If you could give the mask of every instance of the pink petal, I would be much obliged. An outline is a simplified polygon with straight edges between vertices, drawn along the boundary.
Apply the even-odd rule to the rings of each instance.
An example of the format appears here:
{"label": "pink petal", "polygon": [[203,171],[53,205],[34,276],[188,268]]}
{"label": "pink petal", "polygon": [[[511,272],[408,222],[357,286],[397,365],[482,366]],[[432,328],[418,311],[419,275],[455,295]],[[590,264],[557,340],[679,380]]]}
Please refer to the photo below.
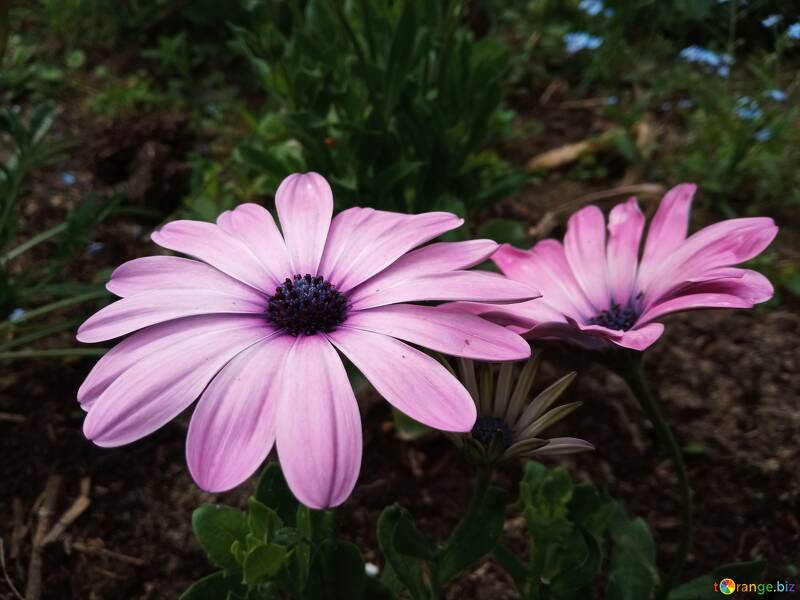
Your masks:
{"label": "pink petal", "polygon": [[774,238],[778,230],[771,218],[762,217],[727,220],[713,224],[700,230],[688,238],[658,266],[653,268],[644,281],[640,280],[648,304],[654,302],[678,285],[711,271],[745,262],[762,252]]}
{"label": "pink petal", "polygon": [[149,327],[130,336],[115,346],[98,361],[78,390],[78,399],[84,409],[88,410],[97,399],[120,375],[149,356],[168,352],[170,348],[190,345],[195,338],[207,338],[211,334],[227,335],[227,332],[238,329],[256,329],[265,333],[270,331],[262,317],[230,315],[205,315],[174,320]]}
{"label": "pink petal", "polygon": [[327,181],[318,173],[310,172],[303,174],[292,174],[283,180],[276,193],[276,205],[290,260],[295,274],[307,274],[316,275],[327,237],[333,211],[333,198],[332,191]]}
{"label": "pink petal", "polygon": [[540,456],[544,455],[553,456],[570,454],[585,451],[590,451],[595,449],[593,445],[589,442],[578,438],[564,437],[550,439],[547,445],[529,453],[525,456]]}
{"label": "pink petal", "polygon": [[263,296],[259,292],[213,267],[200,261],[172,256],[149,256],[128,261],[115,269],[106,287],[111,292],[121,297],[125,297],[140,293],[170,289],[199,289],[227,291],[243,298],[255,299]]}
{"label": "pink petal", "polygon": [[167,423],[192,403],[221,368],[240,352],[271,333],[263,326],[254,326],[251,321],[244,326],[234,320],[234,327],[224,332],[218,330],[202,332],[169,347],[159,346],[159,352],[147,355],[120,374],[90,406],[83,427],[85,436],[100,446],[109,447],[123,445],[144,437]]}
{"label": "pink petal", "polygon": [[223,230],[244,243],[276,281],[281,282],[286,278],[296,274],[292,269],[284,240],[271,214],[262,206],[252,203],[246,203],[240,205],[233,210],[224,212],[217,218],[217,223]]}
{"label": "pink petal", "polygon": [[447,369],[431,357],[398,340],[382,335],[343,326],[327,335],[336,346],[364,375],[372,384],[379,394],[400,411],[420,422],[440,430],[465,432],[471,430],[477,416],[475,404],[467,391]]}
{"label": "pink petal", "polygon": [[277,444],[280,461],[288,484],[297,498],[308,507],[319,509],[343,503],[351,493],[359,473],[362,451],[362,434],[358,406],[341,359],[326,339],[320,336],[302,336],[296,338],[282,365],[282,375],[276,379],[273,394],[278,403],[277,424]]}
{"label": "pink petal", "polygon": [[650,323],[640,327],[639,325],[634,329],[623,332],[621,338],[616,340],[611,340],[616,344],[623,347],[639,351],[643,351],[655,342],[663,334],[664,326],[660,323]]}
{"label": "pink petal", "polygon": [[472,240],[461,242],[448,242],[434,243],[412,251],[402,256],[389,266],[355,288],[348,294],[352,302],[358,303],[375,290],[390,288],[404,281],[422,276],[442,273],[455,270],[467,269],[488,259],[498,246],[496,242],[489,240]]}
{"label": "pink petal", "polygon": [[255,344],[234,357],[215,377],[203,393],[194,411],[188,430],[186,452],[187,463],[194,479],[201,488],[210,492],[226,491],[242,483],[256,471],[269,453],[275,440],[277,396],[273,392],[280,374],[285,354],[291,349],[294,339],[290,336],[279,336]]}
{"label": "pink petal", "polygon": [[401,304],[352,313],[347,320],[347,326],[394,337],[447,354],[487,361],[518,360],[530,357],[530,347],[522,338],[506,329],[475,316],[453,308],[448,308]]}
{"label": "pink petal", "polygon": [[689,223],[689,217],[692,201],[697,189],[696,184],[684,183],[673,188],[666,193],[650,223],[642,259],[642,268],[645,272],[656,266],[673,252],[686,239]]}
{"label": "pink petal", "polygon": [[605,219],[602,212],[598,207],[590,205],[574,213],[569,219],[564,240],[564,247],[567,261],[578,283],[597,312],[608,308],[610,300],[607,282]]}
{"label": "pink petal", "polygon": [[724,293],[694,293],[696,294],[683,295],[672,299],[657,303],[646,311],[639,319],[639,323],[647,323],[668,314],[681,311],[711,308],[749,308],[753,306],[753,302],[735,295]]}
{"label": "pink petal", "polygon": [[539,242],[529,251],[518,250],[509,245],[503,245],[491,258],[507,276],[518,281],[536,285],[546,299],[547,304],[562,313],[580,321],[587,320],[597,313],[578,284],[567,262],[563,246],[557,240],[544,240]]}
{"label": "pink petal", "polygon": [[565,317],[557,310],[550,306],[544,298],[529,301],[507,304],[501,304],[470,302],[456,302],[444,305],[444,306],[470,313],[504,326],[511,326],[518,330],[528,331],[543,323],[566,323]]}
{"label": "pink petal", "polygon": [[385,288],[379,282],[374,285],[368,283],[357,300],[351,299],[353,309],[358,310],[395,303],[415,301],[444,301],[453,300],[496,301],[511,301],[526,300],[540,296],[539,292],[530,285],[514,281],[498,274],[482,271],[453,271],[444,273],[425,275],[410,279],[405,279]]}
{"label": "pink petal", "polygon": [[628,201],[617,205],[611,211],[608,224],[609,236],[607,251],[608,284],[613,301],[623,306],[627,306],[631,299],[635,283],[639,249],[644,223],[644,218],[634,197]]}
{"label": "pink petal", "polygon": [[204,222],[187,220],[179,220],[165,224],[161,229],[151,233],[151,239],[159,246],[198,258],[227,274],[259,290],[271,294],[279,283],[241,240],[235,238],[216,225]]}
{"label": "pink petal", "polygon": [[183,317],[205,314],[265,314],[267,303],[265,298],[254,292],[251,297],[239,297],[233,289],[232,294],[224,291],[191,289],[183,290],[171,289],[147,292],[126,297],[110,304],[93,315],[80,326],[77,336],[78,340],[85,343],[92,343],[115,338],[148,326]]}
{"label": "pink petal", "polygon": [[412,215],[375,210],[368,208],[351,208],[340,213],[333,220],[319,272],[341,291],[346,292],[392,264],[411,249],[461,225],[464,221],[449,213],[435,212]]}

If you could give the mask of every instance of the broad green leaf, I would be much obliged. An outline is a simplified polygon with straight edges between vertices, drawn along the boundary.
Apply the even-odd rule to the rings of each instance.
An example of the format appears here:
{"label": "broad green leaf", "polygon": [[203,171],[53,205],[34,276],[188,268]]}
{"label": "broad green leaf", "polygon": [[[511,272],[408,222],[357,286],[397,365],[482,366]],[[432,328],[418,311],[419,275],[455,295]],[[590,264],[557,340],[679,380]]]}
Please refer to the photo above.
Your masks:
{"label": "broad green leaf", "polygon": [[501,534],[505,520],[505,509],[508,499],[508,495],[506,491],[498,487],[490,486],[477,510],[462,524],[448,543],[446,551],[441,555],[436,567],[436,577],[440,584],[444,584],[475,562],[493,551]]}
{"label": "broad green leaf", "polygon": [[720,596],[719,592],[715,592],[713,587],[714,583],[714,578],[710,575],[704,575],[681,585],[669,592],[668,596],[668,600],[718,600]]}
{"label": "broad green leaf", "polygon": [[228,575],[224,572],[217,572],[202,579],[194,583],[180,596],[180,600],[228,600],[231,593],[245,594],[246,591],[236,577],[232,575]]}
{"label": "broad green leaf", "polygon": [[248,501],[248,524],[250,532],[253,536],[261,542],[272,542],[276,532],[283,527],[283,522],[276,512],[259,501],[255,497],[251,497]]}
{"label": "broad green leaf", "polygon": [[387,62],[383,84],[384,89],[375,91],[385,91],[385,101],[384,110],[387,115],[393,110],[403,88],[407,83],[407,75],[413,59],[415,38],[418,29],[416,21],[415,2],[409,1],[404,3],[403,11],[396,27]]}
{"label": "broad green leaf", "polygon": [[713,576],[716,582],[729,577],[735,581],[750,582],[754,582],[759,581],[762,577],[767,564],[765,560],[756,560],[752,561],[727,564],[714,569]]}
{"label": "broad green leaf", "polygon": [[251,586],[261,581],[275,578],[285,564],[288,556],[287,549],[281,546],[274,544],[266,544],[257,547],[250,552],[245,558],[243,568],[244,581],[247,585]]}
{"label": "broad green leaf", "polygon": [[391,567],[396,577],[408,590],[413,599],[419,600],[427,597],[426,588],[422,578],[422,571],[418,559],[401,553],[396,546],[396,538],[398,529],[403,527],[403,521],[410,518],[406,510],[395,504],[384,509],[379,519],[377,529],[378,542],[387,562]]}
{"label": "broad green leaf", "polygon": [[607,600],[638,600],[649,598],[658,580],[658,573],[655,566],[655,545],[651,534],[645,522],[641,519],[628,520],[620,510],[620,515],[612,524],[610,529],[614,545],[614,551],[611,558],[606,595]]}
{"label": "broad green leaf", "polygon": [[359,548],[350,542],[339,541],[332,551],[329,565],[332,575],[334,597],[338,600],[358,600],[364,596],[366,577],[364,564]]}
{"label": "broad green leaf", "polygon": [[570,538],[560,545],[560,567],[558,573],[552,580],[551,588],[554,597],[581,590],[589,586],[594,579],[599,574],[602,561],[602,553],[597,539],[586,530],[580,528],[574,530]]}
{"label": "broad green leaf", "polygon": [[617,503],[609,497],[603,494],[594,486],[590,484],[581,484],[574,487],[573,494],[568,506],[570,520],[580,525],[598,539],[605,533],[617,509]]}
{"label": "broad green leaf", "polygon": [[514,582],[519,592],[524,596],[524,592],[528,576],[528,572],[522,561],[507,547],[503,543],[498,543],[493,553],[494,560],[507,572]]}
{"label": "broad green leaf", "polygon": [[241,511],[222,505],[207,505],[194,510],[192,517],[192,523],[193,529],[200,543],[213,563],[225,569],[237,572],[240,567],[231,551],[232,545],[236,542],[244,544],[248,529],[245,515]]}
{"label": "broad green leaf", "polygon": [[255,498],[261,503],[275,511],[284,523],[291,526],[295,526],[298,503],[287,485],[279,465],[274,462],[270,462],[263,471],[258,483]]}

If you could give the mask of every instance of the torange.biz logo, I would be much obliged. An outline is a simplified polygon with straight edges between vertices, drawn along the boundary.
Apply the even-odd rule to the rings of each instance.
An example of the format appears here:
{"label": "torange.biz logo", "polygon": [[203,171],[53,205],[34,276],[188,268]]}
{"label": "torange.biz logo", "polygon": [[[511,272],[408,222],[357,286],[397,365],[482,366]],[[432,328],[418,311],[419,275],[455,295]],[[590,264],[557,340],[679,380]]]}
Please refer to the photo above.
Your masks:
{"label": "torange.biz logo", "polygon": [[735,592],[746,593],[752,593],[758,595],[775,592],[786,592],[793,593],[799,591],[797,585],[788,581],[777,581],[774,583],[736,583],[732,578],[726,578],[718,582],[714,582],[714,591],[722,593],[724,595],[731,595]]}

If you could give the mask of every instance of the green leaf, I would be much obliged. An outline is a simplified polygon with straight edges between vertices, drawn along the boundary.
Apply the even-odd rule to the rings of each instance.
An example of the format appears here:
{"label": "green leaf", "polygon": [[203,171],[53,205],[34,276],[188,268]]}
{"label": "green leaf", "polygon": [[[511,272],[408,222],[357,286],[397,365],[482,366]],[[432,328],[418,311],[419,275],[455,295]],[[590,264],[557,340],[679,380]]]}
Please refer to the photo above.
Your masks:
{"label": "green leaf", "polygon": [[231,551],[232,545],[236,542],[244,544],[248,529],[245,515],[241,511],[222,505],[207,505],[194,510],[192,517],[192,523],[193,529],[200,543],[213,563],[225,569],[238,572],[240,567]]}
{"label": "green leaf", "polygon": [[333,550],[329,566],[332,574],[334,598],[342,600],[358,600],[364,596],[366,580],[365,567],[358,547],[349,542],[339,541]]}
{"label": "green leaf", "polygon": [[246,591],[238,580],[238,578],[221,571],[208,576],[194,583],[180,596],[180,600],[228,600],[230,593],[245,594]]}
{"label": "green leaf", "polygon": [[668,600],[718,600],[720,596],[719,592],[715,592],[713,587],[714,579],[711,575],[704,575],[681,585],[668,593]]}
{"label": "green leaf", "polygon": [[524,592],[528,576],[528,572],[525,566],[519,558],[508,548],[504,544],[500,543],[494,548],[493,556],[496,562],[507,572],[514,582],[520,594],[524,597]]}
{"label": "green leaf", "polygon": [[490,486],[480,505],[468,520],[463,522],[448,544],[447,548],[440,558],[436,566],[436,576],[440,584],[444,584],[475,562],[493,551],[501,534],[505,520],[505,509],[508,499],[508,495],[506,491],[498,487]]}
{"label": "green leaf", "polygon": [[729,577],[735,581],[750,582],[754,582],[760,580],[766,568],[767,564],[766,560],[756,560],[752,561],[727,564],[714,569],[713,576],[716,582]]}
{"label": "green leaf", "polygon": [[728,564],[716,568],[712,574],[699,577],[685,583],[670,591],[667,600],[717,600],[720,596],[719,592],[714,592],[714,584],[726,578],[730,578],[737,582],[756,582],[762,580],[764,571],[766,567],[766,561],[762,560]]}
{"label": "green leaf", "polygon": [[524,507],[523,511],[530,535],[541,549],[566,537],[574,527],[567,517],[567,505],[572,496],[573,490],[569,475],[562,469],[549,470],[537,462],[528,461],[526,471],[520,486],[520,496]]}
{"label": "green leaf", "polygon": [[610,564],[606,598],[610,600],[638,600],[649,598],[657,582],[658,574],[655,565],[655,545],[651,534],[645,522],[640,518],[629,520],[620,509],[619,515],[611,525],[610,531],[614,544],[614,551]]}
{"label": "green leaf", "polygon": [[558,558],[560,563],[558,573],[552,580],[551,589],[555,597],[571,592],[581,590],[589,586],[595,577],[599,574],[602,561],[602,553],[597,539],[591,533],[581,528],[574,530],[570,537],[561,547]]}
{"label": "green leaf", "polygon": [[603,494],[594,486],[590,484],[582,484],[574,487],[573,494],[568,506],[570,520],[580,525],[598,539],[605,533],[618,508],[617,502]]}
{"label": "green leaf", "polygon": [[298,503],[288,486],[278,463],[270,462],[263,471],[258,483],[255,496],[258,501],[275,511],[286,525],[295,526]]}
{"label": "green leaf", "polygon": [[395,600],[396,598],[395,594],[385,585],[378,579],[371,577],[366,577],[365,582],[364,594],[363,595],[364,600]]}
{"label": "green leaf", "polygon": [[392,408],[392,415],[395,427],[399,438],[404,441],[412,441],[421,439],[432,436],[436,433],[433,429],[423,424],[416,421],[395,408]]}
{"label": "green leaf", "polygon": [[287,548],[274,544],[266,544],[257,547],[250,552],[245,558],[243,568],[244,580],[247,585],[251,586],[261,581],[275,578],[286,563],[288,556]]}
{"label": "green leaf", "polygon": [[481,238],[488,238],[501,243],[509,243],[520,247],[526,240],[525,228],[519,221],[507,219],[491,219],[486,221],[479,227],[477,235]]}
{"label": "green leaf", "polygon": [[395,30],[386,66],[384,83],[383,84],[386,95],[385,106],[385,114],[390,114],[400,96],[400,92],[407,83],[407,75],[412,63],[414,51],[414,44],[418,28],[416,23],[415,2],[409,1],[404,3],[403,11]]}
{"label": "green leaf", "polygon": [[276,512],[259,501],[255,497],[251,497],[248,501],[248,525],[251,534],[261,542],[272,542],[276,532],[283,527],[283,522]]}
{"label": "green leaf", "polygon": [[418,559],[400,552],[397,547],[396,540],[398,529],[402,529],[408,526],[403,522],[411,519],[407,511],[398,505],[394,504],[384,509],[379,519],[377,529],[378,543],[387,561],[398,580],[406,587],[413,599],[420,599],[427,598],[426,588],[422,578],[422,571]]}

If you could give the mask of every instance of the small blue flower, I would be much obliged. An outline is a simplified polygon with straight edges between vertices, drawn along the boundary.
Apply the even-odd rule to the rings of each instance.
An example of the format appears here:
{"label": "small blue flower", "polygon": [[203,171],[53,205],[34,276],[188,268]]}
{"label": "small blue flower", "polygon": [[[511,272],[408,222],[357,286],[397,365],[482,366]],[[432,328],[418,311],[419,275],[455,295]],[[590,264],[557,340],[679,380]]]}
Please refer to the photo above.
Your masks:
{"label": "small blue flower", "polygon": [[791,25],[790,25],[786,32],[787,36],[791,39],[796,40],[800,39],[800,22],[797,22]]}
{"label": "small blue flower", "polygon": [[66,186],[73,186],[76,182],[76,178],[73,173],[67,172],[61,173],[61,179],[62,183]]}
{"label": "small blue flower", "polygon": [[734,109],[737,115],[744,120],[758,120],[764,115],[757,101],[747,96],[741,96],[736,102]]}
{"label": "small blue flower", "polygon": [[88,255],[93,257],[98,255],[102,252],[105,247],[104,243],[100,242],[91,242],[87,247],[86,251]]}
{"label": "small blue flower", "polygon": [[581,0],[578,5],[580,10],[581,10],[590,16],[596,16],[603,12],[604,8],[602,0]]}
{"label": "small blue flower", "polygon": [[593,50],[599,48],[603,43],[603,39],[585,32],[572,32],[564,35],[563,38],[566,48],[567,53],[574,54],[585,49]]}
{"label": "small blue flower", "polygon": [[616,96],[609,96],[606,101],[608,106],[614,106],[619,104],[619,98]]}
{"label": "small blue flower", "polygon": [[759,142],[766,142],[772,139],[772,131],[768,128],[763,128],[758,130],[755,134],[755,139]]}
{"label": "small blue flower", "polygon": [[767,97],[778,102],[785,102],[788,97],[787,93],[779,89],[772,89],[764,91],[764,95]]}
{"label": "small blue flower", "polygon": [[762,26],[769,28],[773,27],[782,20],[782,15],[774,14],[769,16],[762,20]]}
{"label": "small blue flower", "polygon": [[693,107],[694,103],[691,99],[685,98],[684,99],[680,99],[677,104],[679,108],[684,109],[689,109]]}
{"label": "small blue flower", "polygon": [[715,69],[716,73],[722,77],[728,77],[730,73],[730,67],[735,61],[731,55],[722,53],[717,53],[697,45],[684,48],[680,53],[680,57],[688,62],[698,63],[706,65]]}
{"label": "small blue flower", "polygon": [[8,321],[13,322],[11,323],[17,322],[23,319],[27,312],[25,309],[20,308],[16,308],[8,315]]}

